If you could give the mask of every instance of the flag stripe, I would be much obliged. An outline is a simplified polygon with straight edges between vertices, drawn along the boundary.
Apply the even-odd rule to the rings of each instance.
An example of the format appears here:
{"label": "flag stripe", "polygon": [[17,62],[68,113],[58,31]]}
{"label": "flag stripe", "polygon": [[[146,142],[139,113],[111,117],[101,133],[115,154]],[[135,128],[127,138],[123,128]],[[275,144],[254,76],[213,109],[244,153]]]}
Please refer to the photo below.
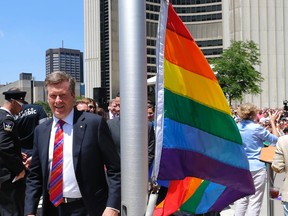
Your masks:
{"label": "flag stripe", "polygon": [[[188,182],[187,183],[187,191],[184,199],[183,202],[185,202],[190,199],[190,197],[194,194],[198,187],[202,184],[204,180],[202,179],[201,179],[194,177],[187,177],[184,179],[190,178],[188,179],[192,179]],[[173,182],[175,181],[170,181]]]}
{"label": "flag stripe", "polygon": [[[197,189],[193,195],[194,196],[191,196],[189,200],[188,200],[183,204],[182,205],[180,209],[183,210],[187,210],[187,205],[189,211],[195,212],[197,207],[201,201],[202,196],[207,187],[209,186],[210,182],[206,181],[203,181],[202,183]],[[212,205],[212,203],[206,203],[207,207]],[[211,195],[213,196],[212,193]]]}
{"label": "flag stripe", "polygon": [[158,206],[164,211],[156,211],[158,215],[165,216],[170,215],[180,208],[193,214],[199,214],[214,211],[220,211],[228,205],[239,198],[253,194],[255,190],[250,171],[248,162],[237,125],[232,117],[229,105],[210,66],[186,27],[173,9],[172,4],[163,0],[161,6],[157,38],[157,72],[156,93],[157,109],[155,114],[156,124],[156,140],[155,171],[158,175],[158,180],[170,181],[167,195],[163,206]]}
{"label": "flag stripe", "polygon": [[[207,78],[191,72],[186,70],[185,69],[173,64],[165,59],[164,63],[165,71],[165,88],[170,90],[175,93],[179,95],[187,97],[207,106],[231,115],[231,111],[227,103],[222,103],[225,98],[223,92],[217,81],[213,80]],[[189,86],[185,83],[189,81]]]}
{"label": "flag stripe", "polygon": [[217,81],[217,80],[210,67],[207,61],[203,55],[202,52],[195,43],[194,40],[190,40],[180,36],[176,33],[168,30],[166,31],[165,50],[165,59],[174,64],[194,73],[198,74],[209,79]]}
{"label": "flag stripe", "polygon": [[[209,183],[201,195],[201,199],[198,205],[195,209],[195,212],[200,212],[204,213],[209,211],[209,210],[221,195],[226,188],[225,186],[221,185],[211,182],[209,182]],[[194,202],[192,199],[182,205],[181,208],[182,209],[185,211],[189,211],[189,207],[191,204],[192,206]],[[209,196],[203,196],[204,192],[205,194],[209,194]],[[192,196],[191,198],[193,198]]]}
{"label": "flag stripe", "polygon": [[[245,160],[246,158],[244,149],[239,145],[208,133],[193,127],[179,123],[169,119],[165,118],[163,123],[167,126],[164,129],[165,136],[163,144],[163,148],[168,149],[175,149],[193,151],[200,153],[206,156],[216,160],[220,161],[229,165],[244,169],[249,169],[249,163]],[[231,155],[227,154],[223,154],[223,150],[231,152]],[[173,135],[177,133],[177,136]],[[230,156],[233,155],[233,157]]]}
{"label": "flag stripe", "polygon": [[[193,183],[196,182],[197,188],[195,188],[195,192],[202,183],[202,180],[200,185],[198,181],[198,180],[190,177],[186,177],[185,179],[178,181],[177,180],[173,181],[170,182],[170,185],[168,189],[167,195],[165,199],[164,205],[165,213],[164,211],[163,215],[170,215],[176,211],[181,205],[184,201],[185,197],[185,195],[189,187],[191,182]],[[168,209],[167,207],[168,205]]]}
{"label": "flag stripe", "polygon": [[225,186],[234,188],[240,191],[245,193],[250,194],[254,193],[254,187],[253,183],[251,179],[251,174],[249,170],[240,168],[234,167],[213,159],[197,152],[184,150],[174,149],[165,149],[165,147],[162,151],[162,158],[169,158],[165,161],[161,160],[159,174],[158,178],[164,180],[172,180],[183,179],[187,176],[193,176],[210,181],[216,182]]}
{"label": "flag stripe", "polygon": [[[210,207],[209,211],[220,211],[227,206],[235,201],[239,199],[239,197],[243,197],[247,196],[247,193],[242,191],[236,190],[234,188],[228,187],[225,190],[212,206]],[[254,194],[254,193],[255,192],[251,193]],[[241,180],[242,182],[242,179]]]}
{"label": "flag stripe", "polygon": [[[195,127],[219,137],[229,140],[236,143],[242,143],[241,137],[239,133],[235,133],[238,129],[236,124],[234,120],[231,116],[224,113],[210,108],[188,98],[182,97],[173,93],[165,88],[164,92],[165,96],[164,106],[165,112],[164,114],[165,118],[169,118],[178,122]],[[211,124],[207,124],[208,121]],[[225,122],[225,124],[222,123]]]}
{"label": "flag stripe", "polygon": [[[169,16],[166,17],[167,26],[166,28],[177,32],[177,34],[182,36],[193,40],[190,33],[187,29],[185,25],[182,22],[182,21],[174,11],[174,10],[171,4],[170,3],[168,8],[164,7],[169,10],[168,11]],[[162,3],[161,8],[163,8],[163,4]],[[164,14],[166,12],[165,10]]]}

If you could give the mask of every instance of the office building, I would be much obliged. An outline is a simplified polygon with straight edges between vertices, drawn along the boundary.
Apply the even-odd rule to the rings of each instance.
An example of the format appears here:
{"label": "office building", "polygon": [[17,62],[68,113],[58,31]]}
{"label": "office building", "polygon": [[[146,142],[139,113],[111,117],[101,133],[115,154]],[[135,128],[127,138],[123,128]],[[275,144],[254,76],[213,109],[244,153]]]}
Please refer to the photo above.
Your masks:
{"label": "office building", "polygon": [[252,40],[259,45],[261,65],[256,69],[261,73],[264,78],[264,82],[261,85],[262,93],[259,95],[246,95],[242,102],[251,102],[261,107],[269,107],[274,108],[279,107],[283,107],[283,101],[288,98],[288,16],[288,0],[264,0],[258,1],[250,0],[244,1],[238,0],[228,1],[223,1],[223,16],[223,33],[224,48],[229,45],[230,40],[242,40],[240,41]]}
{"label": "office building", "polygon": [[63,71],[69,74],[73,77],[75,78],[76,82],[83,82],[83,53],[79,50],[63,48],[58,48],[56,49],[48,49],[46,52],[46,75],[47,75],[55,71]]}
{"label": "office building", "polygon": [[[262,75],[265,79],[261,86],[263,92],[259,95],[254,96],[248,95],[240,102],[250,102],[254,103],[260,107],[281,107],[283,100],[288,99],[288,67],[286,63],[288,59],[288,42],[287,38],[288,24],[287,14],[288,10],[288,1],[284,0],[263,0],[259,1],[249,0],[172,0],[171,2],[175,10],[185,24],[207,59],[218,57],[224,49],[229,47],[232,40],[252,40],[259,45],[262,63],[260,67],[256,68]],[[118,18],[118,1],[106,0],[84,0],[85,46],[85,91],[88,97],[93,97],[93,88],[100,88],[101,87],[106,89],[107,98],[111,98],[115,96],[119,90],[119,69]],[[147,78],[156,74],[156,48],[155,50],[158,20],[160,8],[160,0],[146,0],[146,21],[147,43]]]}
{"label": "office building", "polygon": [[[44,85],[44,81],[36,81],[32,75],[32,73],[24,73],[24,72],[19,74],[19,80],[17,80],[8,84],[4,85],[0,85],[0,92],[5,92],[11,88],[18,88],[23,91],[26,91],[25,101],[29,102],[27,103],[47,102],[47,95],[45,91]],[[75,86],[75,91],[76,97],[82,96],[81,95],[81,83],[76,81]],[[0,98],[0,105],[4,103],[5,99],[4,95],[1,93]]]}
{"label": "office building", "polygon": [[[26,91],[26,95],[25,100],[29,103],[33,103],[41,101],[47,101],[47,98],[45,94],[44,87],[44,82],[42,81],[37,81],[32,77],[32,73],[20,73],[19,78],[19,80],[13,82],[5,85],[1,85],[0,88],[0,92],[4,92],[10,89],[11,88],[18,88],[23,91]],[[0,100],[0,104],[3,104],[5,99],[3,94],[1,94]]]}
{"label": "office building", "polygon": [[[85,70],[85,94],[89,97],[93,97],[93,88],[104,88],[106,93],[106,98],[113,98],[119,91],[119,69],[118,16],[118,1],[104,0],[84,0],[84,24]],[[208,58],[219,56],[223,49],[222,42],[222,19],[221,0],[205,0],[201,2],[211,2],[199,5],[194,1],[179,1],[172,1],[177,12],[185,23],[190,31],[197,32],[197,35],[193,35],[198,44]],[[147,78],[156,75],[156,42],[157,30],[160,7],[160,0],[146,0],[146,31],[147,35],[146,39],[147,47]]]}

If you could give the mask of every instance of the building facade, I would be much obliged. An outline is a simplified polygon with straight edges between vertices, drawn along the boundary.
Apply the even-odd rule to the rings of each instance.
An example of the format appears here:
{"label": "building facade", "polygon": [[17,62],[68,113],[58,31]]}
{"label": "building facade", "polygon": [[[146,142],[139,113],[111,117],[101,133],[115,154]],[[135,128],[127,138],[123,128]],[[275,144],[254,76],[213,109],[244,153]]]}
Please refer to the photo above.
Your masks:
{"label": "building facade", "polygon": [[[106,98],[113,98],[119,91],[119,62],[118,19],[118,1],[108,0],[84,0],[84,51],[85,61],[84,59],[85,71],[85,93],[87,97],[93,97],[93,88],[104,88],[106,91]],[[222,33],[222,5],[221,0],[172,0],[175,9],[190,31],[195,32],[194,37],[200,47],[207,58],[218,57],[223,50]],[[146,25],[147,63],[147,79],[156,75],[156,40],[159,14],[160,10],[160,0],[146,0]]]}
{"label": "building facade", "polygon": [[56,49],[50,49],[46,50],[46,75],[47,75],[55,71],[63,71],[69,74],[73,77],[75,78],[76,82],[83,82],[83,53],[79,50],[63,48],[58,48]]}
{"label": "building facade", "polygon": [[[0,92],[4,92],[14,87],[18,88],[23,91],[26,91],[26,95],[25,99],[28,103],[32,103],[40,101],[47,101],[47,98],[44,89],[44,81],[35,81],[33,77],[32,78],[32,73],[20,73],[19,78],[20,79],[16,81],[8,84],[0,86]],[[3,94],[1,94],[0,99],[1,106],[4,102],[5,98]]]}
{"label": "building facade", "polygon": [[[5,85],[0,85],[0,92],[4,92],[10,89],[11,88],[18,88],[23,91],[26,91],[25,101],[32,104],[33,103],[40,102],[46,102],[47,100],[47,93],[45,92],[44,81],[37,81],[33,79],[32,73],[20,73],[19,78],[20,79],[16,81]],[[77,97],[81,95],[81,83],[76,81],[75,86],[75,93]],[[5,99],[4,95],[2,93],[0,96],[0,106],[4,103]]]}
{"label": "building facade", "polygon": [[[288,83],[288,68],[286,63],[288,59],[287,51],[288,45],[287,33],[288,29],[288,1],[283,0],[188,0],[171,0],[175,10],[191,33],[193,37],[207,59],[212,58],[219,57],[225,48],[229,47],[232,40],[252,40],[259,45],[262,65],[258,69],[265,79],[261,86],[263,90],[261,94],[256,96],[247,95],[242,102],[251,102],[260,107],[281,107],[283,100],[288,99],[287,85]],[[118,1],[108,0],[84,0],[85,46],[85,92],[87,97],[93,97],[93,88],[106,88],[107,98],[113,98],[119,90],[119,75],[118,10]],[[147,66],[147,78],[156,74],[156,38],[160,5],[160,0],[146,0]]]}
{"label": "building facade", "polygon": [[279,107],[283,107],[283,101],[288,99],[288,15],[288,1],[286,0],[232,0],[223,1],[223,8],[225,12],[223,17],[224,47],[228,47],[230,40],[240,40],[244,41],[248,40],[252,40],[259,46],[261,57],[261,65],[257,68],[264,78],[264,82],[261,85],[262,93],[259,95],[246,95],[243,102],[251,102],[261,107],[270,107],[274,108]]}

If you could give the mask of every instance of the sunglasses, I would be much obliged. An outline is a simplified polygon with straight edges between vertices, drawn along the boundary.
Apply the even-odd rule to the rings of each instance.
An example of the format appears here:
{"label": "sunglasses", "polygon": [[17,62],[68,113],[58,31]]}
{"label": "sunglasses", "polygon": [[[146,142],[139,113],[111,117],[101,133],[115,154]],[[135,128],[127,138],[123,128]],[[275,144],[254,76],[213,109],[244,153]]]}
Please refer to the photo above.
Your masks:
{"label": "sunglasses", "polygon": [[91,105],[88,106],[91,110],[92,108],[95,109],[95,107]]}

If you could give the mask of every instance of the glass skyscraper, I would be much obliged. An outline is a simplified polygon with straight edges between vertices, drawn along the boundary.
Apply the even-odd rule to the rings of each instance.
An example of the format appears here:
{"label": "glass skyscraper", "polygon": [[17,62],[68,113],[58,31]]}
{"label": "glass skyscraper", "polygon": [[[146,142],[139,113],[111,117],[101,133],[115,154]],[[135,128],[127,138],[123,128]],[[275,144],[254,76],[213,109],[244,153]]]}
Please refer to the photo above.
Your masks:
{"label": "glass skyscraper", "polygon": [[76,82],[83,82],[83,53],[78,50],[63,48],[58,48],[56,49],[50,49],[46,50],[46,75],[47,75],[55,71],[64,71],[69,74],[73,77],[75,78]]}

